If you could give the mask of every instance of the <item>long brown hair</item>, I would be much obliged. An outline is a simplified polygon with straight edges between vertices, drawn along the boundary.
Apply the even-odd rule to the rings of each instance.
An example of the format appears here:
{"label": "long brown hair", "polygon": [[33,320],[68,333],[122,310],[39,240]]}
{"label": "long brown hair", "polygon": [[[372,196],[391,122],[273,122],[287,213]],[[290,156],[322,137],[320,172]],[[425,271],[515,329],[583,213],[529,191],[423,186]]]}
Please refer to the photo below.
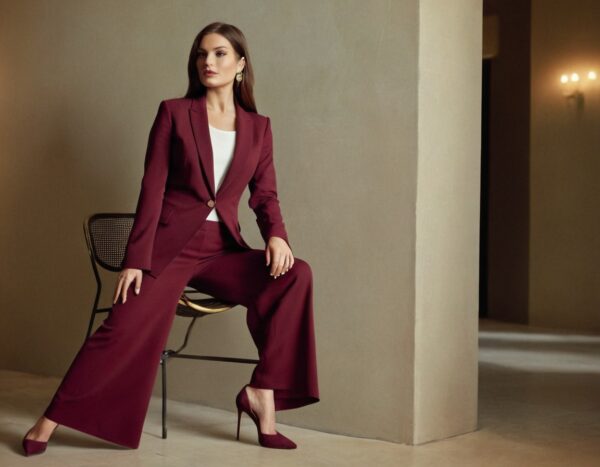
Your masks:
{"label": "long brown hair", "polygon": [[197,35],[192,45],[189,56],[188,65],[188,74],[189,82],[188,89],[184,97],[189,98],[196,98],[206,94],[206,87],[201,83],[196,65],[200,44],[204,36],[210,33],[217,33],[225,37],[231,44],[238,58],[245,57],[245,63],[242,73],[243,80],[239,83],[235,80],[233,85],[235,101],[243,108],[247,111],[253,112],[257,112],[253,94],[254,77],[246,39],[242,32],[236,27],[230,24],[219,22],[213,22],[204,27]]}

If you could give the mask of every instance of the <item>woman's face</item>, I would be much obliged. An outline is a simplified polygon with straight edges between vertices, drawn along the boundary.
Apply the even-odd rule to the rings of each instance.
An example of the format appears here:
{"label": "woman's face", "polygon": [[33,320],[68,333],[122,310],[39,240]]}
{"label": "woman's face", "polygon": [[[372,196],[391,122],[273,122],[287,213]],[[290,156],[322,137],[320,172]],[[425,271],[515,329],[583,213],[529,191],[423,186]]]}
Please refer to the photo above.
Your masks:
{"label": "woman's face", "polygon": [[[244,58],[237,59],[236,54],[229,41],[223,36],[217,33],[209,33],[202,38],[198,51],[196,65],[201,83],[208,88],[212,88],[230,85],[235,78],[236,73],[242,71],[244,64]],[[214,74],[206,74],[207,69],[216,73]]]}

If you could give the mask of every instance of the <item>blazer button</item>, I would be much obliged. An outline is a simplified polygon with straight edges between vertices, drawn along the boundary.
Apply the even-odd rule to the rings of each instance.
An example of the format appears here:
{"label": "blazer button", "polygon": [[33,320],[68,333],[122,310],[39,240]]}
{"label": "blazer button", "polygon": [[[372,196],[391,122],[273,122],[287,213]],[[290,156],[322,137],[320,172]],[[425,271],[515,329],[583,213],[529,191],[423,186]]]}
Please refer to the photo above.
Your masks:
{"label": "blazer button", "polygon": [[207,203],[208,206],[212,208],[213,207],[215,206],[215,201],[211,199],[211,201],[210,199]]}

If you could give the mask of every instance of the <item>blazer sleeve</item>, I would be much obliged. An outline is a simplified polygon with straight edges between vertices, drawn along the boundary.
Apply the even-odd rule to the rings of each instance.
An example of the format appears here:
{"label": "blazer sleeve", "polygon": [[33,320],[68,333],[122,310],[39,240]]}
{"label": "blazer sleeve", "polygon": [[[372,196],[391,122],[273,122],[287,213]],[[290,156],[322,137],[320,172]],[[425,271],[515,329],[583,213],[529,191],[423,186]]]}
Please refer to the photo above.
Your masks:
{"label": "blazer sleeve", "polygon": [[288,238],[284,222],[281,214],[277,192],[275,168],[273,158],[273,147],[271,126],[269,116],[267,120],[260,157],[254,174],[249,183],[249,187],[251,195],[248,202],[249,206],[256,213],[256,220],[262,237],[266,245],[271,236],[282,237],[289,246]]}
{"label": "blazer sleeve", "polygon": [[149,271],[151,267],[151,263],[154,239],[161,211],[169,165],[172,121],[170,113],[164,100],[159,103],[158,111],[150,131],[148,141],[144,164],[144,172],[141,183],[141,188],[137,204],[134,222],[128,240],[124,257],[121,264],[121,268],[134,268]]}

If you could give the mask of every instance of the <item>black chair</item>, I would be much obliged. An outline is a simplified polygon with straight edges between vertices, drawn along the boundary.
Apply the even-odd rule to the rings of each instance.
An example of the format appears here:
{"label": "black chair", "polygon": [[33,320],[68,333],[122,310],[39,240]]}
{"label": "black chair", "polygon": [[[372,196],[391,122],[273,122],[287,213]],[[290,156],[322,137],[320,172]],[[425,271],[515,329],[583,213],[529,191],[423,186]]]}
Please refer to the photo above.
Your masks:
{"label": "black chair", "polygon": [[[98,266],[108,271],[119,272],[135,216],[131,213],[98,213],[87,217],[84,221],[84,231],[86,243],[97,285],[97,290],[86,335],[86,339],[90,336],[95,319],[96,313],[110,313],[112,307],[98,308],[102,287],[102,282],[99,272]],[[162,439],[167,438],[166,419],[167,414],[166,397],[167,390],[166,379],[167,362],[169,358],[181,358],[254,364],[259,363],[257,359],[238,358],[204,355],[186,354],[180,353],[187,345],[193,327],[197,318],[219,314],[236,306],[238,304],[228,303],[212,297],[206,298],[193,298],[192,295],[200,293],[191,287],[186,286],[179,300],[175,310],[176,315],[187,318],[191,318],[182,345],[175,350],[169,349],[163,350],[160,361],[162,372]]]}

